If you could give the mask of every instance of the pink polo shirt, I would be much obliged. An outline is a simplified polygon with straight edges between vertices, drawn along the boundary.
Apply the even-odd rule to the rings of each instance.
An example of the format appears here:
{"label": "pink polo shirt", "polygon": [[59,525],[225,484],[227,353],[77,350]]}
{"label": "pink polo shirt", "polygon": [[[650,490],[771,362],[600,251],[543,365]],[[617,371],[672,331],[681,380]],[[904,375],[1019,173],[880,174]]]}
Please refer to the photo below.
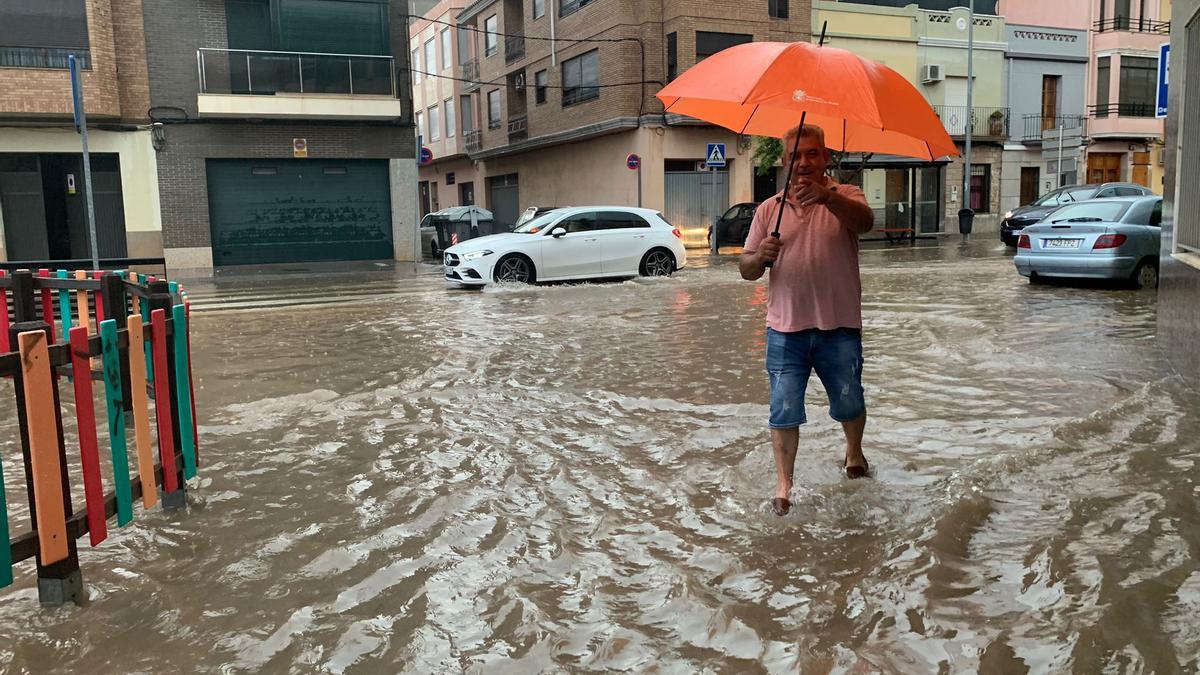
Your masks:
{"label": "pink polo shirt", "polygon": [[[855,231],[843,225],[825,205],[816,205],[798,208],[789,201],[785,208],[780,229],[782,248],[769,275],[767,325],[780,333],[815,329],[862,328],[858,237],[870,229]],[[756,211],[744,248],[744,252],[756,252],[760,242],[774,230],[777,211],[782,200],[781,192],[760,205]],[[838,194],[867,204],[862,190],[855,186],[835,183],[831,179],[828,184],[836,187]]]}

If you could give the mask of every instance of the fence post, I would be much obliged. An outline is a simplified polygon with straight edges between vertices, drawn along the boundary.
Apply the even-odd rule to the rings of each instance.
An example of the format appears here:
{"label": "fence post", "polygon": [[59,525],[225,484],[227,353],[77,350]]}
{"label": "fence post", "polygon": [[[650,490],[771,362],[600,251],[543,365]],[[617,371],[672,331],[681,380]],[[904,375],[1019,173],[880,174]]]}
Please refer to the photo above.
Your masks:
{"label": "fence post", "polygon": [[[49,565],[42,565],[40,553],[36,556],[39,600],[43,606],[60,606],[69,602],[79,602],[83,596],[83,583],[78,559],[77,544],[74,538],[67,537],[68,556],[64,559]],[[29,421],[27,416],[23,373],[19,370],[13,375],[18,420],[31,521],[35,528],[37,520],[31,457]],[[64,511],[68,521],[73,514],[67,462],[57,378],[53,378],[53,395]],[[32,274],[24,270],[24,282],[16,281],[18,273],[14,277],[14,292],[20,287],[21,293],[14,293],[18,317],[33,315],[34,310]],[[10,326],[10,343],[16,346],[20,332],[43,331],[49,340],[50,326],[39,320],[18,322]]]}
{"label": "fence post", "polygon": [[[14,323],[38,321],[34,296],[33,282],[34,276],[30,270],[16,270],[12,276],[12,291],[14,311]],[[9,344],[15,347],[16,342],[14,341]]]}
{"label": "fence post", "polygon": [[[124,280],[112,272],[107,272],[102,276],[100,295],[107,319],[116,320],[118,331],[127,329],[128,313],[124,284]],[[133,406],[129,360],[129,351],[120,353],[121,379],[124,396],[123,407],[126,412],[131,411]],[[146,386],[142,381],[141,386]]]}
{"label": "fence post", "polygon": [[[151,312],[162,309],[166,317],[171,317],[173,310],[173,299],[170,293],[170,284],[165,281],[154,281],[149,284],[150,294],[149,303]],[[173,493],[166,494],[164,489],[163,503],[164,509],[172,510],[186,508],[186,484],[182,462],[175,462],[179,489]],[[178,415],[171,414],[171,432],[174,443],[174,451],[178,453],[182,449]],[[173,368],[168,365],[165,379],[169,382],[169,401],[173,402],[178,400],[176,376]],[[167,349],[167,364],[174,363],[174,341],[163,336]]]}

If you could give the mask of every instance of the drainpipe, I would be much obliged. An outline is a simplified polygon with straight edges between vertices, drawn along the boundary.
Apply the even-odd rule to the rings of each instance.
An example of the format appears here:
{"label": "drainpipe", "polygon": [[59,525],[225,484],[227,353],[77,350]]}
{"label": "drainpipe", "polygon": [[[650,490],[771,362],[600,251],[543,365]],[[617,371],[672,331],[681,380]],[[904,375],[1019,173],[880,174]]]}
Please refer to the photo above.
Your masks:
{"label": "drainpipe", "polygon": [[551,63],[552,67],[557,67],[556,58],[557,47],[556,34],[556,18],[557,12],[552,1],[547,8],[550,15],[550,27],[551,49]]}

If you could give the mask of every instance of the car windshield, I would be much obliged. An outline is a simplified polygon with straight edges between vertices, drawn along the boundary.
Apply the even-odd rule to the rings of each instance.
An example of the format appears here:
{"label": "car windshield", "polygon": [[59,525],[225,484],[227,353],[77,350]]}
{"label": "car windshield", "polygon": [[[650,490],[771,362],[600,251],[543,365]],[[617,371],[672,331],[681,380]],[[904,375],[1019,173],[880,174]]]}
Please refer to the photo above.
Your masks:
{"label": "car windshield", "polygon": [[734,206],[729,209],[721,218],[723,220],[733,220],[737,218],[741,207],[739,206]]}
{"label": "car windshield", "polygon": [[1062,207],[1046,218],[1047,222],[1057,223],[1064,222],[1118,222],[1130,205],[1130,202],[1091,201]]}
{"label": "car windshield", "polygon": [[533,219],[514,230],[515,233],[532,234],[536,234],[540,232],[557,218],[558,214],[552,211]]}
{"label": "car windshield", "polygon": [[1034,202],[1034,206],[1053,206],[1073,203],[1089,199],[1096,189],[1089,187],[1084,187],[1053,192]]}

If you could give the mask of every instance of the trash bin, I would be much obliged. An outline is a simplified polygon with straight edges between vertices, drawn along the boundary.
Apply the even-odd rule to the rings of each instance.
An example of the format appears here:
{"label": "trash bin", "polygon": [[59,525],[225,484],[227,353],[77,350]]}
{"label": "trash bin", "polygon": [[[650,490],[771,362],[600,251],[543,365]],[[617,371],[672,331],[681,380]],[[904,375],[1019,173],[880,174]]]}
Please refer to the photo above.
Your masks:
{"label": "trash bin", "polygon": [[972,232],[974,212],[971,208],[963,208],[958,213],[959,225],[960,233],[964,235],[968,235]]}

